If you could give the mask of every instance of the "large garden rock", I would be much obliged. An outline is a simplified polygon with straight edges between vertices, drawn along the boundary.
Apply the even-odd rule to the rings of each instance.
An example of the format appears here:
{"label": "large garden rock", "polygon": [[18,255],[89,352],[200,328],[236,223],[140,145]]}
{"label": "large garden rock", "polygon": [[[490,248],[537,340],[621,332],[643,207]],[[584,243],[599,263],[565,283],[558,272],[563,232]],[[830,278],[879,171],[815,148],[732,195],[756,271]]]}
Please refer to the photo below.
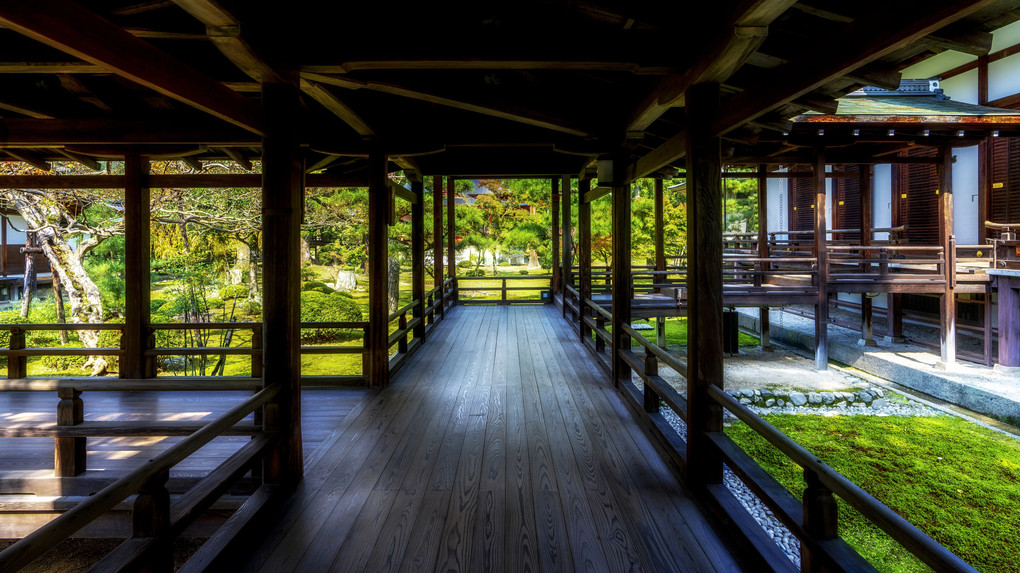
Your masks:
{"label": "large garden rock", "polygon": [[338,272],[334,288],[336,290],[346,292],[352,292],[356,289],[357,283],[357,275],[352,271],[342,270]]}
{"label": "large garden rock", "polygon": [[799,392],[790,392],[790,402],[795,406],[802,406],[807,403],[808,399],[803,393]]}

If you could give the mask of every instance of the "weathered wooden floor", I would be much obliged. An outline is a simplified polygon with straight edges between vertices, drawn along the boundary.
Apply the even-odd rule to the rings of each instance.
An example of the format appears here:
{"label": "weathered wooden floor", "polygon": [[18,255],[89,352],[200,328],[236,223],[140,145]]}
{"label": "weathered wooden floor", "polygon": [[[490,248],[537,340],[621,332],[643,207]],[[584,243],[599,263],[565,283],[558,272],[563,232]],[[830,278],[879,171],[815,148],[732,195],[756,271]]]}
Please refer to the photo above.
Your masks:
{"label": "weathered wooden floor", "polygon": [[[84,392],[85,421],[211,421],[252,394],[249,392],[174,392]],[[126,436],[89,438],[87,442],[88,470],[84,477],[120,477],[184,438],[170,437]],[[305,453],[308,458],[370,390],[346,389],[309,390],[303,391],[302,420]],[[54,464],[54,440],[50,438],[20,438],[0,438],[0,484],[6,481],[52,477]],[[58,398],[55,392],[0,392],[0,424],[7,428],[37,423],[55,423]],[[170,475],[180,477],[205,475],[250,440],[244,436],[224,436],[216,439],[173,469]],[[23,491],[6,491],[0,486],[0,493],[27,493]]]}
{"label": "weathered wooden floor", "polygon": [[509,307],[456,307],[388,387],[353,411],[307,463],[305,480],[264,539],[250,541],[255,550],[245,570],[282,571],[440,570],[445,571],[692,571],[737,570],[736,565],[614,390],[566,324],[549,306]]}

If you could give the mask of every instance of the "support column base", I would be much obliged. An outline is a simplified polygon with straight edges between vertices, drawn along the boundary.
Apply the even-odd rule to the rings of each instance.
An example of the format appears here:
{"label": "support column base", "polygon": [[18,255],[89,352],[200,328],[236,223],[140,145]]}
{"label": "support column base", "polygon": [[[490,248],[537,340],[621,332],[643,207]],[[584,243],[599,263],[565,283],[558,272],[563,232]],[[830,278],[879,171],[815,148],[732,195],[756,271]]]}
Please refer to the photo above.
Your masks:
{"label": "support column base", "polygon": [[945,362],[940,360],[934,364],[933,368],[937,370],[944,371],[955,371],[959,369],[958,363],[954,362]]}
{"label": "support column base", "polygon": [[905,337],[899,336],[885,336],[884,338],[886,342],[895,343],[901,344],[906,343]]}
{"label": "support column base", "polygon": [[994,372],[999,373],[1013,375],[1020,375],[1020,366],[1009,366],[1001,364],[995,364],[992,369]]}
{"label": "support column base", "polygon": [[877,347],[879,346],[876,340],[872,339],[862,339],[864,338],[858,340],[857,345],[863,347]]}
{"label": "support column base", "polygon": [[770,344],[768,345],[761,345],[760,347],[762,351],[767,352],[774,352],[775,348]]}

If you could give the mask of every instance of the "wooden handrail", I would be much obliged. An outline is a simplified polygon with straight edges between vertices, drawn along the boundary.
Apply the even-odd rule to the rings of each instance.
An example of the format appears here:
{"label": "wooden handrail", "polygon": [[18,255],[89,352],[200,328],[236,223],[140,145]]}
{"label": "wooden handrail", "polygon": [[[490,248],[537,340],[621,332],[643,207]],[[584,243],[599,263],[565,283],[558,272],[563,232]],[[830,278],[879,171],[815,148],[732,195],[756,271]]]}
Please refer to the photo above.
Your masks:
{"label": "wooden handrail", "polygon": [[687,379],[687,365],[677,358],[671,355],[663,349],[645,338],[635,330],[628,324],[621,325],[625,333],[637,340],[647,351],[653,354],[666,365]]}
{"label": "wooden handrail", "polygon": [[169,470],[273,398],[281,389],[280,384],[273,384],[234,407],[193,434],[174,445],[136,469],[116,481],[9,547],[0,553],[0,570],[11,571],[20,569],[61,541],[66,539],[134,493],[158,474]]}
{"label": "wooden handrail", "polygon": [[707,392],[714,400],[732,413],[807,472],[815,474],[823,485],[861,513],[918,558],[936,571],[975,572],[973,568],[957,556],[922,532],[913,525],[825,463],[809,451],[769,424],[720,388],[710,385]]}
{"label": "wooden handrail", "polygon": [[185,391],[206,390],[210,391],[255,390],[262,388],[261,378],[243,377],[171,377],[147,379],[130,379],[87,377],[70,377],[68,378],[46,378],[0,379],[0,392],[27,391],[37,392],[70,389],[81,391]]}

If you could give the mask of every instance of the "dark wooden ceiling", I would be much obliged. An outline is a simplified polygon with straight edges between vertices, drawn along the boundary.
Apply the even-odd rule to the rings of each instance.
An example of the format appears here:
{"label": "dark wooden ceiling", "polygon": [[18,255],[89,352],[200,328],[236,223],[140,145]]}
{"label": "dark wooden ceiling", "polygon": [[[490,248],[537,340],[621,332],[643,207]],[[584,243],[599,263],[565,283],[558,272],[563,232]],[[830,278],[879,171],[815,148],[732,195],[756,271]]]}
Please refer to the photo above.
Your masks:
{"label": "dark wooden ceiling", "polygon": [[[113,156],[128,143],[161,156],[258,160],[261,142],[260,82],[299,83],[306,103],[299,121],[310,167],[354,172],[371,144],[380,145],[399,165],[427,175],[574,175],[601,154],[629,152],[632,176],[645,176],[679,163],[684,154],[684,92],[700,82],[721,82],[723,99],[715,129],[724,137],[724,152],[739,158],[798,157],[821,141],[793,128],[790,119],[806,111],[833,112],[833,99],[863,85],[896,86],[903,68],[948,49],[983,56],[991,47],[990,31],[1020,19],[1020,0],[917,0],[674,2],[517,0],[492,2],[389,2],[174,0],[4,0],[0,5],[0,140],[7,160],[26,159],[44,168],[46,161]],[[830,139],[820,143],[844,146],[854,142],[878,153],[911,143],[916,136],[905,132],[894,138]]]}

